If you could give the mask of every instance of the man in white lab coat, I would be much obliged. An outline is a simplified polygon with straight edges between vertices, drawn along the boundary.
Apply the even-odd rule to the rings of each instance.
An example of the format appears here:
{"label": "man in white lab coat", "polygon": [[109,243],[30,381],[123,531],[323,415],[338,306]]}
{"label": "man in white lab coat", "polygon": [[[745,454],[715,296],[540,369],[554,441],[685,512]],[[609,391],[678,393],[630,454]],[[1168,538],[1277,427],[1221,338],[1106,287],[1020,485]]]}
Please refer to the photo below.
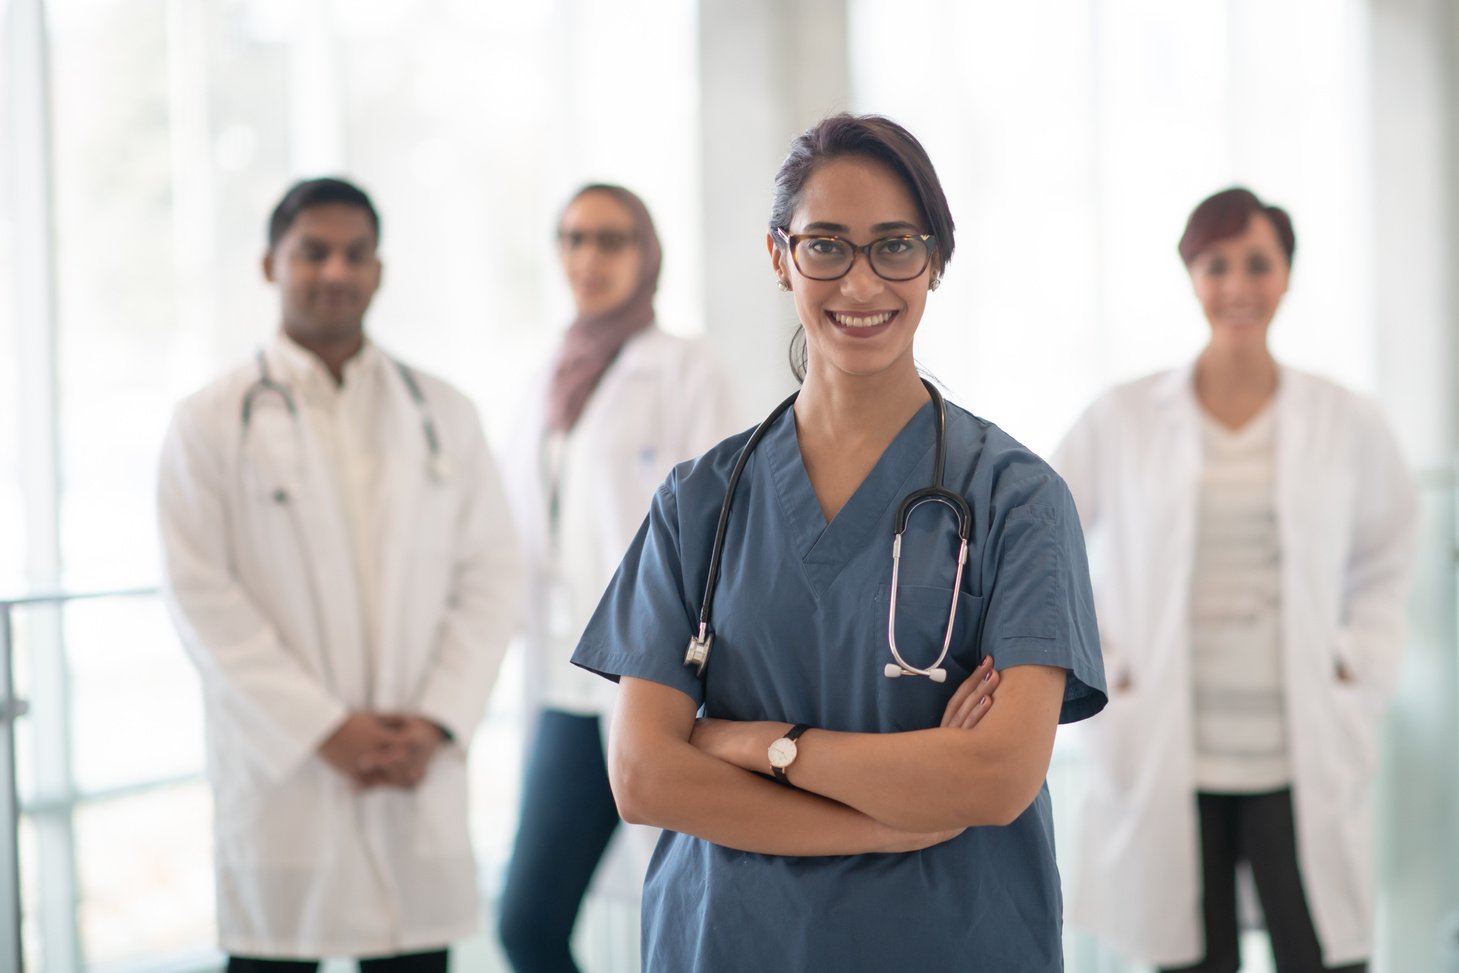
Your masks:
{"label": "man in white lab coat", "polygon": [[263,270],[281,296],[281,332],[258,356],[187,398],[175,412],[160,464],[159,503],[166,596],[183,642],[200,670],[206,700],[209,770],[214,789],[218,925],[230,972],[311,969],[323,957],[356,957],[371,971],[444,971],[448,944],[478,927],[476,880],[467,827],[465,748],[484,708],[519,602],[513,531],[499,482],[472,404],[451,386],[396,362],[365,337],[362,319],[380,282],[379,217],[365,193],[341,179],[299,182],[273,212]]}

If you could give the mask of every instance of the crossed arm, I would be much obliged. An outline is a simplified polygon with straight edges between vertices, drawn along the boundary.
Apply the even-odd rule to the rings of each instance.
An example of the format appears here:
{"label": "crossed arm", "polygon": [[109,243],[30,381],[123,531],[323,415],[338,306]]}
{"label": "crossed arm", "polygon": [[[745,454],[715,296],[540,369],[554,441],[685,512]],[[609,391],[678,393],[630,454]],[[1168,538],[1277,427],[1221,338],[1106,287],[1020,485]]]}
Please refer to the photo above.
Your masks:
{"label": "crossed arm", "polygon": [[[691,834],[724,846],[757,853],[805,856],[918,850],[945,841],[970,826],[1007,824],[1023,812],[1037,794],[1048,768],[1065,682],[1064,669],[1021,665],[996,674],[984,684],[978,671],[958,690],[938,728],[900,733],[845,733],[812,728],[800,737],[789,789],[766,778],[768,746],[788,729],[784,722],[696,720],[694,700],[679,691],[654,682],[625,677],[611,736],[609,770],[615,796],[624,819]],[[996,685],[998,705],[991,705],[991,691]]]}

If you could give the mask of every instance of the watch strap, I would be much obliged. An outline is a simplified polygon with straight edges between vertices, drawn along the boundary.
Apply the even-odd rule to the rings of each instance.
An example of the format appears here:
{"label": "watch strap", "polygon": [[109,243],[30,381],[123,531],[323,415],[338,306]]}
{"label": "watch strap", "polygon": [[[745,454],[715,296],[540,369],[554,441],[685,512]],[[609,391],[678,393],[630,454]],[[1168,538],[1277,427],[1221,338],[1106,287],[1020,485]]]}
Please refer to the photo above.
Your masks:
{"label": "watch strap", "polygon": [[[811,727],[807,723],[796,723],[780,738],[793,742]],[[771,769],[775,780],[787,786],[792,786],[783,768],[772,764]]]}

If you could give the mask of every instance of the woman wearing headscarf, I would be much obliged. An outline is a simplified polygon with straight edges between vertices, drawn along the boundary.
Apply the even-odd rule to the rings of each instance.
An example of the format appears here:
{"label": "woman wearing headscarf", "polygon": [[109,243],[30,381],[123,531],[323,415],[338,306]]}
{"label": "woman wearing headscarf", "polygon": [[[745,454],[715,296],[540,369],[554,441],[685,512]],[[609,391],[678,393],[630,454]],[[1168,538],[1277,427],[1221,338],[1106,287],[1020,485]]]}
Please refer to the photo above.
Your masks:
{"label": "woman wearing headscarf", "polygon": [[[656,324],[654,305],[662,260],[660,243],[648,210],[638,196],[621,187],[593,183],[571,198],[558,225],[559,257],[577,312],[528,407],[509,469],[530,578],[526,634],[529,678],[543,703],[526,769],[519,830],[502,897],[499,924],[503,946],[516,973],[576,971],[568,943],[583,899],[619,821],[604,762],[605,718],[614,704],[616,687],[568,663],[579,636],[645,515],[657,486],[676,462],[695,456],[734,430],[730,397],[705,345],[666,334]],[[640,878],[647,854],[636,865]]]}
{"label": "woman wearing headscarf", "polygon": [[1373,403],[1333,382],[1283,365],[1272,356],[1267,334],[1287,289],[1296,240],[1288,213],[1237,187],[1213,195],[1193,210],[1178,249],[1209,327],[1209,341],[1193,363],[1113,388],[1092,405],[1067,435],[1052,461],[1073,492],[1091,548],[1105,555],[1093,568],[1100,633],[1111,690],[1107,712],[1085,730],[1090,778],[1069,917],[1128,956],[1182,973],[1231,973],[1239,968],[1236,868],[1243,861],[1251,868],[1279,972],[1364,971],[1373,941],[1371,797],[1380,716],[1395,687],[1416,515],[1415,493],[1392,435]]}

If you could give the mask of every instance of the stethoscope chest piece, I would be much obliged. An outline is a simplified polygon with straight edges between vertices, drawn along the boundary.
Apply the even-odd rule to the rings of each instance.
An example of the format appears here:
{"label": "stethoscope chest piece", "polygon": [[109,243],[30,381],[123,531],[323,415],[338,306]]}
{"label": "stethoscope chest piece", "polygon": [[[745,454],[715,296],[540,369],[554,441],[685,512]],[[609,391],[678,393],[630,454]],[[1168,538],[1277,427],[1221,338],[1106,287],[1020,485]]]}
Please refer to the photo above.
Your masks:
{"label": "stethoscope chest piece", "polygon": [[703,678],[708,658],[714,639],[713,633],[707,631],[707,626],[702,624],[696,634],[692,635],[687,648],[683,665],[696,667],[696,677]]}
{"label": "stethoscope chest piece", "polygon": [[946,681],[947,669],[939,667],[924,670],[901,666],[896,663],[887,663],[884,667],[884,674],[886,678],[893,679],[907,675],[911,676],[924,675],[928,677],[931,682],[940,684]]}

